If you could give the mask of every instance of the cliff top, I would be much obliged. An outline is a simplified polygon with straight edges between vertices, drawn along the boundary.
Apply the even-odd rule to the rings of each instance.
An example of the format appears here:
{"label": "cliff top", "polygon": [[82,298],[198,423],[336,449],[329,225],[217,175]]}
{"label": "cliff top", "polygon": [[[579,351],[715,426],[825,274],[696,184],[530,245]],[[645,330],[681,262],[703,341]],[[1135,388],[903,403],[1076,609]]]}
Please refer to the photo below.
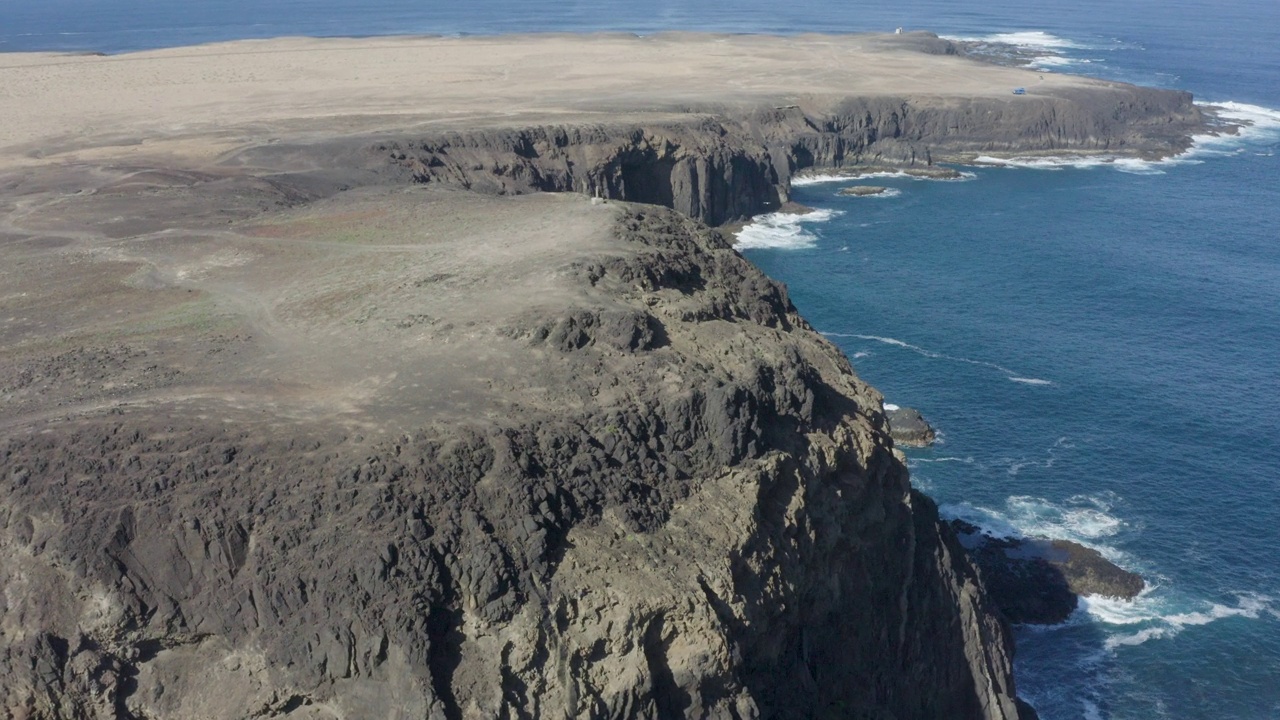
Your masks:
{"label": "cliff top", "polygon": [[110,146],[124,154],[216,154],[244,142],[307,131],[366,131],[424,124],[432,128],[473,129],[478,126],[515,126],[572,120],[650,121],[665,115],[748,107],[797,105],[810,112],[823,112],[844,98],[891,95],[919,102],[932,98],[999,98],[1010,103],[1028,100],[1011,94],[1013,87],[1026,86],[1029,95],[1055,94],[1076,87],[1108,87],[1103,81],[992,65],[946,53],[950,44],[929,34],[764,36],[667,33],[641,37],[620,34],[503,36],[496,38],[283,39],[244,41],[107,56],[40,53],[0,54],[0,163],[93,158],[88,148]]}

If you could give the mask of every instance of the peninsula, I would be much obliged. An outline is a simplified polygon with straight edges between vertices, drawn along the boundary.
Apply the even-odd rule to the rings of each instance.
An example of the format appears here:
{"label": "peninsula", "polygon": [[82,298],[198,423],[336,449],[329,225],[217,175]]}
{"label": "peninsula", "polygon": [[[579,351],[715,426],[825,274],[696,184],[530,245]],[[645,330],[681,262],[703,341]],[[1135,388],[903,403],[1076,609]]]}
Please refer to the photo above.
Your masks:
{"label": "peninsula", "polygon": [[1009,631],[953,531],[911,483],[888,432],[882,398],[715,226],[784,207],[795,172],[863,165],[924,167],[981,155],[1063,153],[1156,157],[1181,152],[1206,122],[1189,95],[982,63],[929,33],[878,36],[554,35],[487,38],[277,39],[103,56],[0,54],[0,623],[0,709],[9,718],[817,718],[1031,718],[1035,712],[1016,698]]}

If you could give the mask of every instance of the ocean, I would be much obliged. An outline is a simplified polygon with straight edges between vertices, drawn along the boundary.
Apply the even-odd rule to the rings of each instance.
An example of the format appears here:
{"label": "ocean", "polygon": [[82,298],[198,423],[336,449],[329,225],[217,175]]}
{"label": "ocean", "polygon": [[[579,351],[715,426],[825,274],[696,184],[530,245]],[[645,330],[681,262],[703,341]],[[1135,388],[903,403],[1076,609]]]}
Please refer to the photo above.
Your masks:
{"label": "ocean", "polygon": [[1049,3],[1044,0],[933,0],[858,6],[809,0],[682,3],[654,0],[541,3],[487,0],[467,4],[379,0],[363,3],[218,0],[187,4],[148,0],[10,0],[0,6],[0,51],[116,52],[233,39],[286,35],[491,34],[532,31],[619,31],[708,30],[732,32],[883,31],[899,27],[1015,43],[1041,52],[1037,67],[1186,90],[1254,124],[1239,138],[1202,139],[1190,154],[1166,163],[1042,162],[968,168],[965,181],[871,180],[894,191],[878,197],[838,197],[839,182],[797,186],[794,199],[817,210],[800,218],[763,217],[743,235],[743,254],[789,287],[794,301],[811,322],[847,352],[861,376],[883,390],[888,402],[919,408],[942,434],[936,447],[908,452],[914,482],[936,498],[948,515],[973,519],[994,532],[1065,537],[1090,545],[1146,578],[1151,588],[1135,602],[1091,601],[1063,626],[1017,629],[1019,688],[1047,720],[1179,718],[1280,719],[1280,225],[1280,4],[1273,0]]}

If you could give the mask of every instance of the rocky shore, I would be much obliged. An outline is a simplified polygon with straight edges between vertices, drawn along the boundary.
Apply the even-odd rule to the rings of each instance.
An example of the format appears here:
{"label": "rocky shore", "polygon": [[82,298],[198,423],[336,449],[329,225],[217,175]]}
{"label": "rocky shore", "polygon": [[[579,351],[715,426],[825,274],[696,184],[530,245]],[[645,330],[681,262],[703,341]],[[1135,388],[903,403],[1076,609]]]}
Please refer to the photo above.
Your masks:
{"label": "rocky shore", "polygon": [[996,537],[983,533],[981,529],[962,520],[951,520],[950,525],[983,574],[984,585],[991,599],[1010,622],[1033,624],[1057,624],[1065,621],[1076,610],[1080,597],[1097,596],[1128,600],[1136,598],[1145,588],[1145,581],[1137,574],[1123,569],[1108,560],[1098,551],[1075,542],[1061,539]]}
{"label": "rocky shore", "polygon": [[[1007,96],[1022,72],[936,52],[936,37],[679,37],[280,41],[164,51],[114,58],[3,55],[0,150],[0,612],[0,707],[8,718],[693,717],[1031,718],[1017,698],[1008,627],[965,548],[897,458],[881,396],[793,308],[783,287],[756,271],[713,226],[782,207],[797,171],[887,162],[918,168],[979,153],[1054,151],[1172,154],[1204,120],[1186,94],[1055,76],[1028,98]],[[796,60],[816,46],[842,60],[818,72]],[[911,80],[884,80],[907,63]]]}
{"label": "rocky shore", "polygon": [[897,445],[913,447],[925,447],[932,444],[936,439],[936,432],[919,411],[913,408],[906,408],[894,406],[886,406],[886,418],[890,435]]}

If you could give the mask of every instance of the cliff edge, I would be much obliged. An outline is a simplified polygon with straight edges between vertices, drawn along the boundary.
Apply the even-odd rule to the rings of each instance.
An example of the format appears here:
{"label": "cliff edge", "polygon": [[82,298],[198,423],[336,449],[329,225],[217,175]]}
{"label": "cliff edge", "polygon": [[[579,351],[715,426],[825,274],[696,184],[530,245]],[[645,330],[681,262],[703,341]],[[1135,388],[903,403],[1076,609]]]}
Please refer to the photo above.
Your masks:
{"label": "cliff edge", "polygon": [[[189,281],[215,301],[230,278],[241,301],[279,285],[285,261],[296,274],[328,268],[328,281],[294,283],[299,296],[277,304],[277,322],[228,312],[153,336],[143,317],[115,328],[127,346],[82,348],[6,376],[5,402],[36,413],[5,428],[0,540],[3,574],[3,705],[11,717],[1016,717],[1009,639],[957,542],[889,449],[880,395],[857,379],[843,355],[798,317],[782,289],[735,253],[720,234],[669,210],[549,196],[482,200],[452,192],[366,190],[237,228],[266,248],[301,225],[313,231],[234,270]],[[419,241],[389,251],[390,227],[353,249],[331,247],[374,206]],[[172,268],[118,256],[103,272],[150,275],[135,300],[171,289]],[[340,388],[327,380],[360,345],[374,372],[364,388]],[[483,234],[456,245],[430,239],[461,216]],[[207,361],[192,362],[190,344],[239,336]],[[333,289],[374,277],[364,295],[333,307]],[[103,399],[138,367],[161,381],[118,388],[124,399]],[[527,233],[530,223],[549,223],[556,234]],[[41,242],[10,242],[38,257]],[[465,250],[467,263],[434,262]],[[39,417],[56,397],[67,409]]]}
{"label": "cliff edge", "polygon": [[[1029,718],[1015,696],[1009,635],[960,545],[892,451],[881,398],[794,310],[783,287],[763,276],[708,225],[750,215],[784,202],[794,171],[880,159],[922,164],[980,150],[1175,153],[1201,118],[1187,95],[1057,77],[1028,97],[1005,96],[1024,71],[987,66],[890,38],[664,36],[240,43],[106,58],[6,55],[5,127],[0,138],[0,586],[0,707],[8,718],[709,717]],[[826,61],[808,85],[795,84],[814,63],[802,50],[821,51]],[[661,85],[652,78],[675,67],[686,73]]]}

